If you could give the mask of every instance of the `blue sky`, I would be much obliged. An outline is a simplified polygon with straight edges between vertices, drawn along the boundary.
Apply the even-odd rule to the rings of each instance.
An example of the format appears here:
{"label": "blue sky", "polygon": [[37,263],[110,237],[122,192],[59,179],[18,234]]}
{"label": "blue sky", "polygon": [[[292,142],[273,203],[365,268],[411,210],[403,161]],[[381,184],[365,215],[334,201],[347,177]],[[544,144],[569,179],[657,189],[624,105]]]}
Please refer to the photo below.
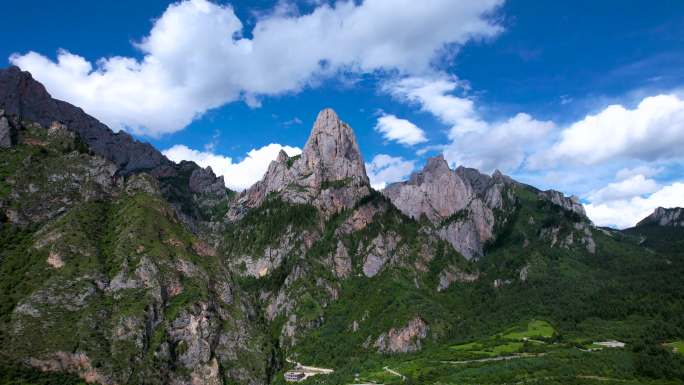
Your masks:
{"label": "blue sky", "polygon": [[453,166],[463,164],[491,172],[495,168],[540,188],[553,188],[581,197],[591,218],[600,225],[628,226],[658,206],[684,206],[684,96],[684,4],[680,1],[531,1],[371,0],[351,2],[299,1],[220,1],[192,0],[176,3],[161,1],[88,1],[50,2],[28,0],[5,3],[0,33],[7,37],[0,47],[0,57],[33,73],[55,97],[70,101],[117,129],[126,129],[176,159],[191,159],[225,174],[228,186],[239,190],[254,182],[281,148],[295,154],[303,145],[319,109],[332,106],[355,130],[374,185],[405,179],[412,170],[419,169],[427,157],[442,152]]}

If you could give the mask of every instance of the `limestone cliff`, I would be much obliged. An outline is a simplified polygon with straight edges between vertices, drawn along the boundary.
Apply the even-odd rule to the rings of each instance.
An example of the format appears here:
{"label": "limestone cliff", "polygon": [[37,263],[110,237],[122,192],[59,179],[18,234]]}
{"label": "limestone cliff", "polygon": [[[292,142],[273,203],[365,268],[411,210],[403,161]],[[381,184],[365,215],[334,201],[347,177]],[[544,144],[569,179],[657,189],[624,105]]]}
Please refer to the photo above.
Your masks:
{"label": "limestone cliff", "polygon": [[351,208],[361,198],[370,193],[370,185],[363,160],[353,131],[349,125],[341,121],[333,109],[324,109],[319,113],[309,137],[300,156],[290,158],[282,150],[276,160],[272,162],[263,178],[239,196],[228,212],[229,219],[234,221],[240,218],[251,208],[257,207],[271,194],[275,194],[287,202],[312,204],[327,215],[333,214],[345,208]]}

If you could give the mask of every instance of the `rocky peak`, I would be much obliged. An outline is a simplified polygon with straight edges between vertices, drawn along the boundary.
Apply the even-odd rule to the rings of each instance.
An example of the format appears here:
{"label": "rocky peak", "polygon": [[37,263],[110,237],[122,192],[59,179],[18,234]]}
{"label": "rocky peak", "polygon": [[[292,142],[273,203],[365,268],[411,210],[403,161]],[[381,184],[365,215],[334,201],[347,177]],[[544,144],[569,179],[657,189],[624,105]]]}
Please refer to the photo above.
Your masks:
{"label": "rocky peak", "polygon": [[354,133],[349,125],[341,121],[333,109],[327,108],[319,112],[311,133],[302,153],[301,160],[297,166],[304,171],[311,171],[318,172],[322,181],[334,181],[349,178],[357,179],[362,182],[369,183],[364,164]]}
{"label": "rocky peak", "polygon": [[17,66],[12,66],[0,70],[0,109],[4,110],[5,115],[14,117],[20,121],[27,121],[37,123],[44,127],[50,127],[53,122],[60,122],[79,135],[88,145],[93,152],[115,163],[123,173],[129,173],[140,170],[148,170],[172,163],[149,144],[137,141],[125,132],[114,133],[105,125],[87,114],[81,109],[63,101],[52,98],[43,85],[34,79],[29,72],[21,71]]}
{"label": "rocky peak", "polygon": [[463,166],[458,166],[454,172],[471,185],[474,191],[478,194],[483,194],[490,184],[492,178],[486,174],[480,173],[477,169],[471,168],[467,168]]}
{"label": "rocky peak", "polygon": [[557,205],[562,207],[567,210],[574,212],[584,218],[586,217],[586,213],[582,204],[577,196],[573,196],[567,197],[561,192],[554,190],[547,190],[539,193],[540,197],[548,200]]}
{"label": "rocky peak", "polygon": [[637,226],[655,225],[662,226],[684,227],[684,208],[680,207],[672,208],[667,208],[659,207],[654,210],[654,212],[639,222]]}
{"label": "rocky peak", "polygon": [[383,194],[389,198],[396,207],[406,215],[416,219],[425,217],[432,222],[436,235],[450,243],[458,251],[467,258],[482,256],[484,244],[494,237],[495,220],[494,209],[502,210],[511,205],[505,204],[512,198],[504,194],[506,186],[515,182],[498,171],[491,176],[485,175],[474,169],[459,167],[454,171],[450,169],[442,154],[429,159],[422,170],[411,175],[408,181],[391,184],[383,190]]}
{"label": "rocky peak", "polygon": [[207,168],[203,169],[198,167],[190,174],[189,183],[189,188],[192,193],[216,194],[222,196],[226,196],[226,190],[223,176],[217,177],[209,165]]}
{"label": "rocky peak", "polygon": [[370,185],[363,160],[352,128],[340,120],[334,110],[327,108],[319,113],[300,157],[290,158],[283,150],[279,153],[277,159],[272,162],[262,180],[258,182],[242,193],[228,211],[229,220],[238,220],[251,208],[259,206],[268,195],[275,192],[284,200],[294,203],[308,203],[318,208],[325,214],[331,214],[353,206],[361,198],[370,193]]}
{"label": "rocky peak", "polygon": [[281,149],[276,159],[276,162],[279,163],[287,162],[287,161],[289,158],[288,154],[283,150]]}
{"label": "rocky peak", "polygon": [[472,188],[459,176],[451,170],[443,156],[439,155],[428,160],[425,166],[421,171],[413,173],[408,181],[390,184],[382,192],[405,214],[416,219],[424,215],[431,221],[436,222],[446,218],[465,208],[468,203],[472,198],[473,194]]}

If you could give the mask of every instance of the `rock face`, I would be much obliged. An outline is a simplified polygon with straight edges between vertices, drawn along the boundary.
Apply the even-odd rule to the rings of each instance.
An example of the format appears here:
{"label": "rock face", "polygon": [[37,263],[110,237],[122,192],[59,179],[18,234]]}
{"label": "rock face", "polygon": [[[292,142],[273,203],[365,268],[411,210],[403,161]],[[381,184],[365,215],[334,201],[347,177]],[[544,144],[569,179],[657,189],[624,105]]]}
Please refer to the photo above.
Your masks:
{"label": "rock face", "polygon": [[653,213],[639,222],[636,226],[654,225],[663,226],[684,227],[684,208],[679,207],[675,208],[668,208],[658,207]]}
{"label": "rock face", "polygon": [[[202,206],[202,210],[206,212],[227,198],[224,180],[215,176],[211,170],[204,170],[192,162],[173,163],[148,143],[139,142],[124,131],[115,133],[105,125],[82,110],[66,102],[52,98],[43,85],[32,78],[31,74],[12,66],[5,69],[0,69],[0,125],[0,148],[10,147],[16,140],[17,133],[11,130],[19,131],[24,122],[50,129],[57,127],[59,131],[66,130],[86,145],[89,151],[114,164],[116,175],[128,175],[141,172],[147,172],[164,182],[166,177],[167,183],[162,185],[165,196],[179,213],[181,218],[196,231],[200,226],[200,222],[208,220],[195,210],[188,213],[186,202],[191,199]],[[189,184],[189,188],[178,188],[178,184]],[[203,195],[200,199],[188,195]]]}
{"label": "rock face", "polygon": [[384,190],[384,194],[390,198],[394,205],[398,207],[403,213],[418,220],[423,214],[432,222],[443,220],[465,208],[475,195],[472,187],[468,181],[452,171],[443,156],[438,156],[429,159],[426,165],[422,171],[412,174],[409,181],[391,184]]}
{"label": "rock face", "polygon": [[189,180],[189,189],[192,193],[207,194],[225,194],[225,182],[223,176],[217,178],[210,166],[204,169],[200,168],[195,169],[191,174]]}
{"label": "rock face", "polygon": [[557,205],[562,207],[566,210],[574,212],[583,218],[587,216],[586,215],[584,208],[580,202],[578,197],[575,196],[567,197],[561,192],[554,190],[549,190],[538,193],[540,197],[548,200]]}
{"label": "rock face", "polygon": [[0,110],[0,148],[8,148],[12,146],[12,134],[8,119],[4,115],[4,110]]}
{"label": "rock face", "polygon": [[332,109],[324,109],[318,115],[309,138],[300,157],[290,157],[282,150],[277,159],[271,163],[263,179],[241,194],[228,213],[229,219],[236,220],[242,217],[248,209],[259,206],[270,193],[277,193],[283,200],[293,203],[307,203],[313,205],[326,214],[333,214],[344,208],[350,208],[361,198],[370,193],[370,184],[355,136],[350,126],[342,121]]}
{"label": "rock face", "polygon": [[406,327],[400,329],[392,328],[387,332],[380,335],[377,339],[374,344],[378,351],[384,353],[401,353],[414,352],[422,349],[421,340],[427,337],[428,329],[428,325],[420,318],[415,318],[410,321]]}
{"label": "rock face", "polygon": [[[33,79],[30,73],[21,71],[18,67],[12,66],[5,69],[0,69],[0,107],[7,116],[16,116],[21,121],[31,121],[47,127],[56,121],[64,124],[79,135],[87,144],[93,152],[113,162],[125,173],[146,169],[153,169],[163,165],[173,165],[162,154],[149,144],[139,142],[124,132],[113,133],[108,127],[86,113],[81,109],[63,101],[53,99],[42,84]],[[2,135],[2,130],[0,126],[0,140]]]}
{"label": "rock face", "polygon": [[429,159],[424,169],[411,175],[409,181],[390,184],[382,193],[389,198],[395,206],[405,214],[415,219],[426,218],[434,225],[435,233],[448,242],[466,258],[476,258],[482,255],[485,242],[493,238],[496,224],[494,210],[503,210],[510,205],[512,198],[503,191],[514,182],[497,171],[492,177],[480,173],[476,170],[460,167],[452,171],[441,154]]}

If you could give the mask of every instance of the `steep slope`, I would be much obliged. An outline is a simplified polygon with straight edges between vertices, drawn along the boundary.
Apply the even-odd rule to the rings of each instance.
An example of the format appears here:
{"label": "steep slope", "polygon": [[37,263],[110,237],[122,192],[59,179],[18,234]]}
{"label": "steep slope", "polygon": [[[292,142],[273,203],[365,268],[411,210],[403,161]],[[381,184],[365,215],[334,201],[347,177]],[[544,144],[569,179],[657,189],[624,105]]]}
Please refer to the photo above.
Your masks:
{"label": "steep slope", "polygon": [[[44,122],[31,121],[23,111],[41,111],[39,87],[24,73],[11,91],[0,90],[8,110],[0,114],[0,378],[40,376],[75,383],[70,374],[102,384],[252,384],[283,383],[282,373],[295,361],[334,368],[336,372],[307,382],[345,384],[367,379],[384,383],[604,383],[678,383],[679,363],[661,344],[684,337],[683,260],[672,247],[652,247],[640,234],[594,227],[577,201],[554,191],[540,191],[498,173],[489,176],[469,168],[450,169],[442,157],[430,159],[424,170],[380,193],[371,189],[353,131],[329,109],[320,112],[301,156],[291,158],[282,152],[261,181],[235,197],[224,188],[222,179],[188,161],[176,165],[165,160],[156,168],[132,168],[99,150],[68,124],[77,122],[52,114]],[[586,354],[575,347],[610,338],[628,342],[628,349]],[[530,334],[531,341],[515,340],[520,325],[543,325],[544,335]],[[501,364],[455,363],[451,361],[508,356]],[[649,224],[635,228],[655,232],[682,228]],[[505,363],[512,355],[526,358]],[[0,75],[15,77],[15,69]],[[655,362],[666,369],[654,372]],[[384,368],[406,375],[405,380]]]}
{"label": "steep slope", "polygon": [[[429,158],[423,170],[412,174],[408,181],[391,184],[382,191],[400,211],[417,221],[424,217],[432,224],[433,230],[439,237],[447,241],[458,251],[467,258],[478,258],[483,256],[487,244],[495,241],[497,232],[505,227],[513,212],[516,200],[512,190],[521,185],[497,171],[491,176],[485,175],[476,170],[460,166],[455,170],[451,170],[443,156]],[[539,197],[576,213],[581,217],[585,217],[583,207],[575,200],[565,197],[562,193],[551,190],[538,193]]]}
{"label": "steep slope", "polygon": [[240,219],[250,208],[259,207],[271,193],[277,195],[283,200],[292,203],[313,205],[329,217],[343,209],[351,208],[360,199],[370,193],[370,185],[363,160],[353,131],[346,123],[342,122],[332,109],[324,109],[319,113],[301,156],[290,158],[282,150],[277,159],[271,163],[263,179],[241,194],[229,211],[229,218],[233,220]]}
{"label": "steep slope", "polygon": [[136,141],[128,134],[124,132],[114,133],[101,123],[78,108],[68,103],[54,99],[48,94],[43,85],[35,81],[28,72],[22,72],[18,67],[12,66],[5,69],[0,69],[0,108],[6,115],[14,116],[20,121],[27,121],[37,123],[44,127],[48,127],[54,122],[59,122],[65,125],[78,134],[93,152],[111,161],[126,174],[138,170],[149,170],[173,164],[150,145]]}
{"label": "steep slope", "polygon": [[225,201],[231,193],[225,186],[222,178],[217,178],[211,170],[204,170],[192,162],[178,165],[170,161],[150,144],[139,142],[123,131],[114,133],[106,126],[77,107],[51,97],[43,85],[33,79],[30,73],[21,71],[18,67],[11,66],[5,69],[0,69],[0,147],[8,148],[17,141],[16,136],[20,126],[33,124],[45,128],[60,128],[71,132],[81,145],[90,152],[112,163],[117,175],[128,175],[138,172],[147,172],[159,179],[164,196],[179,213],[184,221],[196,232],[208,226],[215,226],[212,222],[223,215],[227,207]]}
{"label": "steep slope", "polygon": [[640,221],[637,225],[637,227],[641,226],[654,225],[663,226],[684,227],[684,208],[679,208],[681,207],[667,209],[659,206],[652,214]]}
{"label": "steep slope", "polygon": [[269,376],[270,347],[256,321],[258,315],[251,304],[243,299],[228,269],[223,265],[212,247],[188,231],[173,209],[163,198],[158,181],[149,174],[120,175],[114,163],[92,154],[73,132],[57,123],[47,130],[35,123],[27,125],[16,123],[16,143],[0,153],[3,193],[0,199],[3,214],[0,226],[0,324],[0,356],[4,363],[22,363],[44,371],[74,373],[87,380],[104,384],[127,383],[222,383],[225,375],[242,382],[264,382]]}
{"label": "steep slope", "polygon": [[622,233],[632,237],[642,246],[670,256],[684,256],[684,209],[680,208],[665,208],[659,207],[651,214],[639,222],[635,227],[623,230]]}

